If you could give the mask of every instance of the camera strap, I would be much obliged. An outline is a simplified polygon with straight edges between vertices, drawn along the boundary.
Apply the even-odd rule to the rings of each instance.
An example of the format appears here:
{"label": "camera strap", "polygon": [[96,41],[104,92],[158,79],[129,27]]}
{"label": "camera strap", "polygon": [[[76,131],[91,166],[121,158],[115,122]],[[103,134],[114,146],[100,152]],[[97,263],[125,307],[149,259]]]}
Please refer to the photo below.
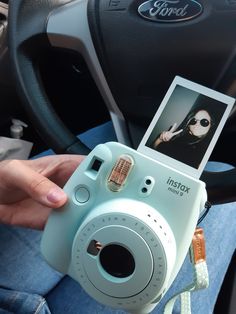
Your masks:
{"label": "camera strap", "polygon": [[180,296],[181,308],[181,314],[191,314],[191,293],[198,290],[207,288],[209,285],[209,279],[207,265],[206,261],[205,240],[203,230],[202,228],[196,228],[190,248],[189,252],[190,256],[191,263],[193,267],[194,277],[193,283],[192,283],[178,293],[173,296],[165,305],[164,314],[172,314],[175,302]]}

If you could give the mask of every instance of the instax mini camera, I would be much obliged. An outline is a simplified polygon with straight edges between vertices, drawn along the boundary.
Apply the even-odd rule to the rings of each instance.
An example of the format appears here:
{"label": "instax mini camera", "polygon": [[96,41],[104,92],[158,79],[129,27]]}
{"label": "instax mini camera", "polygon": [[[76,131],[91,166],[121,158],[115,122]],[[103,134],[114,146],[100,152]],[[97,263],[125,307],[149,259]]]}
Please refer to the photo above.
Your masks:
{"label": "instax mini camera", "polygon": [[98,145],[83,161],[68,181],[64,188],[68,196],[68,201],[61,212],[52,212],[46,225],[41,244],[42,253],[50,265],[59,271],[70,276],[80,283],[87,293],[99,302],[115,308],[121,308],[133,313],[149,313],[161,299],[175,278],[188,252],[200,212],[204,207],[207,197],[204,183],[199,180],[181,172],[127,146],[114,142]]}

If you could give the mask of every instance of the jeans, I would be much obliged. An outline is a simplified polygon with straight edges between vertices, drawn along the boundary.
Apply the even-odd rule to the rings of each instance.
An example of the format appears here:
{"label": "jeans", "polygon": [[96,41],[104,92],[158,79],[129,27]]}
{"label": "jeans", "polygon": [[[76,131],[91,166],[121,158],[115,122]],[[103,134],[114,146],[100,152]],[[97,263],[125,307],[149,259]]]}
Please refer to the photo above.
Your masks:
{"label": "jeans", "polygon": [[[44,260],[41,256],[39,246],[42,232],[29,229],[0,225],[0,313],[36,314],[77,314],[110,313],[116,314],[126,313],[121,310],[114,310],[98,303],[89,296],[82,289],[79,284],[69,277],[61,274],[52,269]],[[210,280],[210,284],[209,288],[192,294],[192,314],[209,314],[213,313],[214,305],[223,280],[235,248],[236,238],[236,203],[230,203],[228,204],[213,206],[208,214],[201,224],[204,229],[206,240],[207,261]],[[192,271],[188,255],[177,277],[168,291],[162,300],[154,310],[153,313],[158,314],[163,312],[163,307],[168,298],[192,282]],[[107,123],[82,134],[79,138],[84,142],[92,149],[96,144],[106,142],[110,140],[116,140],[111,123]],[[210,170],[214,171],[225,170],[230,166],[219,163],[209,163]],[[179,303],[175,308],[174,313],[179,313]],[[50,150],[40,155],[51,154]]]}

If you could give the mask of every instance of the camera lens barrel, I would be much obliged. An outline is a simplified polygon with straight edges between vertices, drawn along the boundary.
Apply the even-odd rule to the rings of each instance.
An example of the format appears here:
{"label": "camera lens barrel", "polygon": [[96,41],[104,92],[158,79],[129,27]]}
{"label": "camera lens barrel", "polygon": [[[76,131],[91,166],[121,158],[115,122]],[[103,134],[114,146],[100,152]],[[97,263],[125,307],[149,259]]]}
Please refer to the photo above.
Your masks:
{"label": "camera lens barrel", "polygon": [[[161,215],[152,207],[139,201],[118,199],[106,202],[96,207],[85,220],[77,232],[73,243],[71,272],[73,276],[83,287],[86,291],[96,299],[112,306],[122,307],[123,306],[127,307],[127,303],[138,304],[146,304],[162,293],[166,282],[169,278],[176,256],[176,246],[173,234],[169,226]],[[126,206],[124,210],[124,203]]]}

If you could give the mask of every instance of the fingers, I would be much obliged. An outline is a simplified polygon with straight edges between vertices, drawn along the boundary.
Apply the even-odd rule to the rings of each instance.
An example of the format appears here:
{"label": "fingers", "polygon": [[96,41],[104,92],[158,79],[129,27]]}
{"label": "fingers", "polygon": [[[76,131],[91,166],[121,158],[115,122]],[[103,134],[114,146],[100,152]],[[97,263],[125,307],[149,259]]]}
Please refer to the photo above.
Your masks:
{"label": "fingers", "polygon": [[170,130],[168,131],[172,133],[176,130],[177,126],[177,123],[174,123]]}
{"label": "fingers", "polygon": [[165,142],[169,141],[171,137],[170,138],[170,134],[173,134],[168,131],[164,131],[162,132],[160,137],[161,141]]}
{"label": "fingers", "polygon": [[41,230],[43,229],[50,214],[52,209],[44,206],[40,204],[29,199],[23,201],[19,204],[1,205],[0,203],[0,219],[1,223],[9,225],[14,225],[24,227]]}
{"label": "fingers", "polygon": [[43,228],[52,208],[55,209],[64,205],[67,200],[67,196],[63,190],[58,185],[63,186],[68,179],[84,158],[84,156],[74,155],[55,155],[29,160],[5,160],[0,163],[0,222],[15,225],[39,229]]}
{"label": "fingers", "polygon": [[[63,205],[66,201],[67,197],[63,190],[54,183],[44,176],[26,165],[24,162],[16,160],[11,160],[6,163],[4,167],[1,167],[1,175],[5,178],[4,182],[6,186],[9,191],[16,189],[24,191],[28,195],[33,199],[43,205],[48,207],[57,208]],[[7,197],[10,199],[10,195]]]}
{"label": "fingers", "polygon": [[173,133],[172,132],[173,136],[176,135],[180,134],[183,130],[184,129],[180,129],[180,130]]}
{"label": "fingers", "polygon": [[61,187],[63,187],[66,182],[82,161],[85,157],[81,155],[71,155],[67,154],[69,155],[59,155],[47,156],[29,161],[26,162],[29,163],[30,167],[48,178],[49,178],[54,182]]}
{"label": "fingers", "polygon": [[166,142],[170,141],[173,136],[180,134],[183,130],[184,129],[179,130],[175,132],[174,131],[177,127],[177,123],[173,123],[175,124],[170,128],[171,129],[167,131],[163,131],[160,136],[160,140]]}

